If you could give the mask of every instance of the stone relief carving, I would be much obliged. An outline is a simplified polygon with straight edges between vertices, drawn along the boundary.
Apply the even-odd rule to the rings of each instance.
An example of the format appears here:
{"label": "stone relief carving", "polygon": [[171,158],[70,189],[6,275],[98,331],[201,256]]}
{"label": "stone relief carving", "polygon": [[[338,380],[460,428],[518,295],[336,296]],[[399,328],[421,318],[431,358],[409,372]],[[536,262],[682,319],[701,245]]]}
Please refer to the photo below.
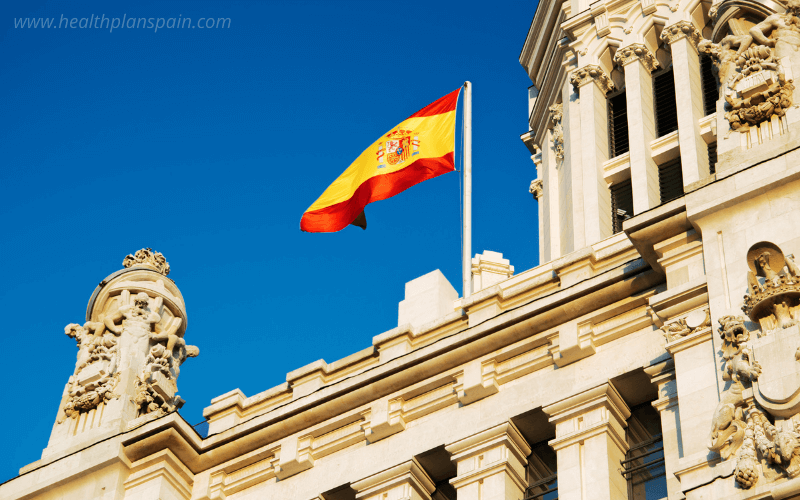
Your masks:
{"label": "stone relief carving", "polygon": [[558,103],[549,107],[550,114],[550,118],[553,128],[553,145],[556,159],[559,161],[563,160],[564,156],[564,136],[562,123],[563,113],[563,103]]}
{"label": "stone relief carving", "polygon": [[710,310],[708,308],[701,310],[696,310],[688,314],[685,318],[681,318],[675,321],[666,324],[661,328],[662,332],[665,337],[667,342],[671,342],[683,337],[685,337],[704,329],[711,327],[711,323]]}
{"label": "stone relief carving", "polygon": [[118,381],[117,366],[119,357],[116,334],[112,332],[106,332],[105,325],[101,322],[86,322],[83,326],[74,323],[65,326],[65,334],[77,341],[78,353],[75,371],[67,386],[67,399],[58,418],[59,424],[69,417],[76,418],[81,412],[87,412],[98,407],[102,403],[119,396],[113,392]]}
{"label": "stone relief carving", "polygon": [[800,299],[800,270],[791,255],[784,255],[778,246],[768,242],[761,242],[752,246],[747,255],[747,259],[750,269],[748,273],[748,291],[744,298],[743,312],[749,316],[751,320],[759,324],[764,335],[774,330],[786,328],[796,325],[800,317],[798,306]]}
{"label": "stone relief carving", "polygon": [[691,21],[681,21],[666,27],[662,31],[660,39],[670,45],[680,39],[684,38],[688,39],[691,44],[696,47],[701,39],[702,38],[700,33]]}
{"label": "stone relief carving", "polygon": [[800,476],[800,369],[800,328],[797,324],[797,303],[800,299],[800,268],[774,244],[760,241],[748,250],[748,291],[742,308],[752,321],[761,327],[760,335],[753,339],[743,316],[725,316],[721,318],[719,332],[722,339],[723,378],[728,384],[713,415],[708,448],[721,454],[723,460],[736,459],[735,480],[743,488],[752,488],[763,476],[768,482],[783,477],[794,478]]}
{"label": "stone relief carving", "polygon": [[185,402],[177,393],[177,381],[182,363],[189,357],[195,357],[199,355],[199,348],[186,344],[183,338],[177,334],[182,322],[181,318],[174,318],[160,331],[155,331],[149,334],[151,346],[142,371],[136,380],[136,393],[133,399],[140,415],[152,413],[164,414],[179,409]]}
{"label": "stone relief carving", "polygon": [[729,123],[732,131],[744,132],[776,117],[781,118],[793,104],[794,81],[788,79],[780,60],[800,49],[800,18],[796,17],[800,9],[800,0],[791,0],[786,14],[773,14],[760,23],[752,27],[747,35],[728,35],[717,44],[704,40],[698,44],[698,50],[709,54],[714,61],[727,105],[725,116]]}
{"label": "stone relief carving", "polygon": [[128,268],[138,265],[151,268],[166,276],[169,275],[170,267],[163,254],[159,252],[155,252],[150,248],[145,248],[137,251],[135,254],[126,256],[123,261],[123,267]]}
{"label": "stone relief carving", "polygon": [[570,77],[570,82],[577,93],[579,88],[594,81],[605,94],[615,89],[615,85],[601,67],[596,65],[587,65],[574,71],[573,71]]}
{"label": "stone relief carving", "polygon": [[659,64],[653,53],[643,44],[635,43],[615,51],[614,62],[622,67],[637,59],[641,61],[643,65],[650,73],[659,67]]}
{"label": "stone relief carving", "polygon": [[543,195],[543,181],[540,179],[536,179],[531,182],[531,184],[529,188],[529,192],[533,195],[534,199],[539,200]]}

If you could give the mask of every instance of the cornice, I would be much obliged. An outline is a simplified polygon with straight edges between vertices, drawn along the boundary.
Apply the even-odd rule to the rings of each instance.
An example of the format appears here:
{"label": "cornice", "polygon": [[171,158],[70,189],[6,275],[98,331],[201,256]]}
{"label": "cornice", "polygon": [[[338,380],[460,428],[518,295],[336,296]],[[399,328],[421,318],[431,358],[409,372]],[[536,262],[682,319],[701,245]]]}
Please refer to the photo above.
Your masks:
{"label": "cornice", "polygon": [[653,53],[643,44],[635,43],[617,50],[614,59],[615,63],[621,66],[625,66],[635,61],[640,61],[647,71],[651,73],[660,66]]}

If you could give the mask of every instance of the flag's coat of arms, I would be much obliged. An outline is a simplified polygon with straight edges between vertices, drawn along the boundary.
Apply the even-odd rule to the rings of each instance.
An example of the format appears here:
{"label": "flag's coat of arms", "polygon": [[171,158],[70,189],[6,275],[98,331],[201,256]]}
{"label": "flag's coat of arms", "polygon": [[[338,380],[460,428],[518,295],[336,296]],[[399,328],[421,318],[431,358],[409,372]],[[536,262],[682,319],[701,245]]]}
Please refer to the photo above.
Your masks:
{"label": "flag's coat of arms", "polygon": [[419,154],[419,137],[411,130],[398,129],[385,135],[386,140],[378,146],[378,150],[376,155],[379,163],[379,168],[387,165],[392,166],[402,164],[411,157]]}
{"label": "flag's coat of arms", "polygon": [[416,184],[454,170],[455,111],[460,88],[415,113],[382,136],[361,154],[325,191],[305,212],[301,220],[301,230],[309,232],[331,232],[338,231],[357,220],[365,219],[362,214],[367,204],[394,196]]}

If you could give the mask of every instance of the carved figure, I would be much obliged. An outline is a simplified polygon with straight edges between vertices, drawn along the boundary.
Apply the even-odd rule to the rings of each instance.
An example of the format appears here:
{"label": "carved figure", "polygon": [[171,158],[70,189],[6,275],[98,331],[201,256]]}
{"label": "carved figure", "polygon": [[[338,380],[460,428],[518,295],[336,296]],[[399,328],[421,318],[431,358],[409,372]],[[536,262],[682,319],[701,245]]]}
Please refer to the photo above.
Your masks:
{"label": "carved figure", "polygon": [[[121,303],[117,310],[104,318],[104,324],[111,331],[117,334],[121,334],[124,329],[138,338],[149,334],[152,325],[160,322],[161,316],[156,312],[149,309],[150,296],[143,292],[139,293],[130,301],[130,293],[126,290],[120,296]],[[160,297],[154,300],[154,309],[159,310],[163,302]],[[118,326],[116,323],[122,319],[122,325]]]}
{"label": "carved figure", "polygon": [[[743,403],[742,392],[744,388],[743,382],[750,382],[757,379],[761,372],[761,366],[753,360],[746,343],[749,339],[749,332],[744,324],[744,317],[724,316],[719,321],[720,325],[719,334],[723,341],[722,351],[726,366],[723,379],[733,381],[731,387],[723,393],[712,419],[712,427],[708,447],[713,451],[717,451],[726,460],[738,451],[744,442],[746,425],[743,419]],[[742,477],[746,479],[749,475],[743,468]]]}
{"label": "carved figure", "polygon": [[800,19],[797,18],[800,13],[800,0],[788,0],[786,13],[782,14],[773,14],[769,16],[763,21],[754,26],[750,29],[749,33],[753,40],[762,45],[775,48],[779,59],[795,51],[800,47]]}
{"label": "carved figure", "polygon": [[778,246],[769,242],[761,242],[752,246],[748,253],[748,264],[750,268],[748,275],[748,292],[744,297],[744,304],[742,309],[754,321],[759,323],[764,334],[779,328],[786,328],[796,325],[800,319],[795,310],[800,298],[800,271],[791,256],[785,256]]}
{"label": "carved figure", "polygon": [[722,85],[730,78],[736,66],[736,62],[742,52],[746,50],[752,42],[752,36],[748,35],[728,35],[717,44],[705,39],[698,42],[698,51],[708,54],[715,61],[715,67],[719,81]]}

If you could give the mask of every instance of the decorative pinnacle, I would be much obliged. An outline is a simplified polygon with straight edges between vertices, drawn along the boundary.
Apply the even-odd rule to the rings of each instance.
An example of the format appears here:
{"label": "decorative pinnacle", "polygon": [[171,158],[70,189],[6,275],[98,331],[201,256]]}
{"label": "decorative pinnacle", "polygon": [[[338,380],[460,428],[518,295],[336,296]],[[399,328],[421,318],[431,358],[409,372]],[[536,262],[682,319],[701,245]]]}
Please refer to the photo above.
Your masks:
{"label": "decorative pinnacle", "polygon": [[156,271],[166,276],[170,273],[170,267],[162,253],[153,251],[152,248],[145,248],[137,251],[135,254],[126,256],[123,261],[124,268],[139,267],[149,268]]}

